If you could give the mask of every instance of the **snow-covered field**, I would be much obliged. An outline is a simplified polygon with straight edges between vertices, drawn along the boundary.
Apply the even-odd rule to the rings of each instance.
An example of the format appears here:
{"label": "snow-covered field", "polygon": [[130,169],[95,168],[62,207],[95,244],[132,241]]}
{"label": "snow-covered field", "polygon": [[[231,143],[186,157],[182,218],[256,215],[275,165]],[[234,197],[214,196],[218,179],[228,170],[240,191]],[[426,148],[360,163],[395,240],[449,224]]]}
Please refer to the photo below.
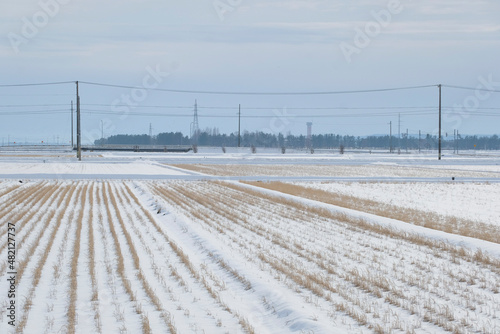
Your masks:
{"label": "snow-covered field", "polygon": [[70,162],[50,162],[44,163],[37,162],[15,163],[4,163],[0,162],[0,173],[7,175],[18,175],[22,176],[27,174],[30,175],[42,174],[68,175],[66,174],[79,175],[85,174],[92,175],[122,175],[124,176],[137,174],[144,175],[184,175],[186,174],[163,165],[159,165],[150,161],[139,161],[115,163],[101,162],[78,163]]}
{"label": "snow-covered field", "polygon": [[482,222],[500,227],[500,183],[469,183],[453,182],[431,183],[420,182],[416,183],[358,182],[320,182],[316,183],[295,183],[309,188],[319,189],[334,193],[347,195],[406,208],[411,208],[469,220]]}
{"label": "snow-covered field", "polygon": [[[275,176],[298,187],[370,201],[453,217],[498,227],[500,192],[498,180],[498,158],[480,159],[461,157],[436,164],[432,157],[374,159],[372,154],[351,156],[348,163],[344,158],[297,153],[287,160],[282,155],[233,153],[230,162],[221,152],[204,155],[147,155],[105,154],[80,162],[54,155],[44,162],[38,157],[0,157],[0,332],[45,333],[420,333],[500,333],[500,245],[452,231],[448,233],[371,213],[363,207],[345,209],[318,198],[314,200],[236,181],[238,176],[253,176],[264,182]],[[9,222],[15,224],[16,256],[16,329],[8,324],[9,286],[8,237]],[[297,182],[301,176],[327,178],[334,169],[346,177],[359,178],[357,182]],[[421,178],[422,182],[372,181],[378,175],[382,178]],[[450,182],[447,172],[453,169],[465,178],[471,182]],[[190,178],[200,172],[220,175],[206,181]],[[80,173],[93,176],[93,180],[78,178]],[[66,175],[75,179],[53,178],[55,174]]]}

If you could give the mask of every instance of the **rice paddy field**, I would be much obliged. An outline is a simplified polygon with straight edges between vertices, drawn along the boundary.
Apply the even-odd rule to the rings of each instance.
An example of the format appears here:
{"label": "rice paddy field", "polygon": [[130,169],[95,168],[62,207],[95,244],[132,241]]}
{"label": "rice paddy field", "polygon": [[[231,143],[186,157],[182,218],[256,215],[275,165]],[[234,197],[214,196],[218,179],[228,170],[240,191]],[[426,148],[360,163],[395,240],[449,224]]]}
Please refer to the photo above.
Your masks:
{"label": "rice paddy field", "polygon": [[149,155],[101,153],[79,162],[68,154],[0,154],[0,333],[500,333],[500,210],[500,157],[454,156],[438,163],[432,155],[405,156],[362,154],[343,156],[297,153],[284,156],[274,152],[251,154],[237,151],[226,154],[213,150],[196,154]]}

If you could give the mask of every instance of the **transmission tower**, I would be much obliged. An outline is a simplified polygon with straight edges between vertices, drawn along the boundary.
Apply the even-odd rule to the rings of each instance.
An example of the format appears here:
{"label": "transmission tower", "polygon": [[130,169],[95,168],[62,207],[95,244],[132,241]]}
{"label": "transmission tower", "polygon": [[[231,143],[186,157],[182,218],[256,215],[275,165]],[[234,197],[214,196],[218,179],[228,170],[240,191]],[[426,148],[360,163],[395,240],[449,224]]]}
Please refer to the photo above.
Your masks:
{"label": "transmission tower", "polygon": [[199,126],[198,119],[197,100],[195,100],[194,111],[194,116],[193,121],[191,124],[191,140],[193,145],[197,145],[198,144]]}

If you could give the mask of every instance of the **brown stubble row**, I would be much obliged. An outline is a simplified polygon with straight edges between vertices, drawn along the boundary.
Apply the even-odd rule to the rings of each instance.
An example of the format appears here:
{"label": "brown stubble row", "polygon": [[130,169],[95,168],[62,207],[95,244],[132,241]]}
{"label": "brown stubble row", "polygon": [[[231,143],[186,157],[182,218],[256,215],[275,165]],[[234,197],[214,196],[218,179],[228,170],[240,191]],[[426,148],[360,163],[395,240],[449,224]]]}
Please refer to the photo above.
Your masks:
{"label": "brown stubble row", "polygon": [[[177,333],[177,332],[170,313],[164,309],[162,303],[159,299],[154,290],[146,279],[146,278],[141,268],[138,254],[130,233],[122,217],[121,210],[117,209],[124,206],[123,200],[115,186],[114,191],[109,192],[111,201],[115,208],[118,220],[121,230],[124,235],[133,260],[134,268],[137,273],[136,275],[142,286],[146,294],[153,304],[171,333]],[[125,201],[129,204],[131,203],[130,199],[125,196]],[[146,331],[146,330],[143,325],[143,330]],[[120,207],[118,204],[119,201]]]}
{"label": "brown stubble row", "polygon": [[[46,211],[34,218],[36,211],[34,210],[30,213],[25,215],[20,222],[20,226],[28,226],[29,221],[29,225],[28,230],[24,236],[18,237],[18,253],[20,254],[19,249],[26,255],[24,257],[19,259],[18,270],[18,282],[20,282],[24,272],[24,270],[36,250],[41,239],[46,232],[51,220],[55,213],[55,209],[49,209],[52,203],[56,200],[58,196],[64,197],[71,189],[71,187],[66,187],[50,186],[43,190],[43,194],[44,198],[41,199],[38,208],[46,207]],[[34,241],[25,246],[25,241],[38,224],[43,224],[43,227],[39,229],[38,234],[33,237]]]}
{"label": "brown stubble row", "polygon": [[89,276],[90,274],[92,292],[91,301],[94,313],[94,318],[97,331],[100,333],[102,332],[102,328],[98,302],[99,300],[98,286],[96,274],[95,248],[94,231],[94,224],[98,224],[94,219],[94,210],[98,210],[100,206],[100,201],[94,201],[94,194],[97,190],[94,182],[89,193],[89,202],[91,205],[89,212],[88,227],[88,238]]}
{"label": "brown stubble row", "polygon": [[241,182],[251,185],[313,200],[337,206],[369,213],[384,217],[398,220],[432,229],[479,239],[496,243],[500,243],[500,231],[494,226],[480,222],[462,219],[452,216],[443,216],[436,213],[414,209],[401,207],[385,203],[360,198],[353,196],[316,189],[309,188],[295,184],[280,182]]}
{"label": "brown stubble row", "polygon": [[[187,254],[163,231],[149,211],[146,210],[141,204],[139,200],[132,191],[128,185],[124,185],[128,194],[133,201],[137,205],[141,208],[141,213],[147,218],[147,222],[152,225],[157,232],[161,235],[163,239],[170,247],[173,251],[176,256],[180,261],[188,270],[197,281],[203,284],[212,297],[220,303],[222,303],[217,293],[208,283],[205,278],[200,273],[198,269],[192,262]],[[172,275],[178,279],[180,284],[184,284],[182,277],[178,273],[177,268],[171,268]]]}
{"label": "brown stubble row", "polygon": [[483,177],[498,178],[498,173],[494,172],[467,170],[453,170],[452,173],[448,170],[424,167],[367,165],[341,165],[329,164],[319,165],[315,164],[311,165],[295,164],[292,169],[289,167],[293,165],[267,164],[176,164],[171,166],[210,175],[223,176],[275,176],[279,177],[286,176],[301,177],[314,176],[329,177],[333,176],[340,177],[369,177],[375,175],[379,177],[439,177],[448,178],[450,173],[456,177]]}
{"label": "brown stubble row", "polygon": [[[125,262],[122,249],[113,221],[113,217],[111,207],[120,220],[121,218],[113,196],[110,184],[107,181],[102,188],[102,197],[107,216],[108,223],[111,233],[117,257],[117,271],[121,279],[123,286],[131,301],[135,303],[136,307],[136,312],[140,315],[142,322],[142,331],[146,332],[149,327],[149,321],[146,314],[144,314],[137,300],[136,295],[132,289],[130,281],[125,272]],[[134,259],[134,263],[136,263],[137,259]]]}
{"label": "brown stubble row", "polygon": [[[35,291],[41,278],[41,274],[49,254],[51,250],[57,233],[63,221],[63,217],[70,207],[69,204],[77,187],[78,186],[72,184],[68,186],[69,195],[64,196],[65,198],[64,205],[59,210],[57,216],[55,216],[56,210],[51,210],[49,216],[46,220],[46,224],[40,236],[32,246],[32,253],[36,249],[48,226],[51,221],[56,226],[54,226],[48,239],[48,242],[44,249],[40,258],[39,258],[33,273],[33,279],[30,291],[25,298],[25,303],[23,307],[23,314],[22,314],[18,325],[16,328],[16,333],[22,333],[27,323],[28,317]],[[75,198],[77,199],[81,193],[81,187],[76,191]],[[27,256],[27,259],[31,259],[33,256]],[[26,265],[24,263],[23,270]]]}
{"label": "brown stubble row", "polygon": [[[480,250],[474,253],[466,252],[463,247],[458,247],[439,241],[433,240],[417,234],[396,230],[396,229],[368,222],[362,219],[352,217],[342,213],[338,213],[322,208],[307,205],[294,200],[268,194],[261,193],[256,190],[244,189],[234,184],[227,183],[227,187],[241,190],[251,194],[279,202],[287,204],[305,211],[314,213],[324,217],[329,217],[333,219],[347,220],[351,225],[360,227],[364,229],[385,235],[392,238],[398,238],[406,240],[416,244],[448,252],[462,258],[466,261],[478,261],[488,266],[494,267],[496,271],[500,273],[500,260],[488,256]],[[247,184],[254,185],[258,187],[266,187],[266,183],[256,182],[241,182]]]}
{"label": "brown stubble row", "polygon": [[94,318],[98,332],[102,333],[101,313],[100,308],[103,307],[99,298],[98,274],[105,275],[103,282],[107,283],[109,289],[111,294],[111,302],[115,307],[114,316],[118,323],[122,323],[121,331],[126,331],[124,320],[123,313],[117,300],[117,287],[115,284],[115,272],[121,278],[115,267],[117,261],[112,258],[112,254],[116,251],[109,239],[112,238],[111,231],[108,236],[106,228],[110,224],[106,224],[108,217],[108,212],[106,208],[106,196],[104,187],[105,183],[101,182],[96,186],[95,199],[95,209],[97,216],[97,221],[91,222],[92,230],[96,230],[98,233],[94,235],[94,240],[93,244],[89,244],[89,249],[95,253],[97,249],[101,249],[103,253],[101,260],[104,266],[96,267],[94,258],[93,278],[90,270],[92,288],[93,290],[91,298],[95,315]]}
{"label": "brown stubble row", "polygon": [[[245,196],[245,192],[233,192],[229,196],[222,199],[224,204],[223,208],[217,198],[216,191],[201,193],[190,191],[178,185],[173,185],[171,193],[193,201],[208,209],[206,212],[196,212],[193,216],[202,217],[206,224],[209,216],[208,212],[213,211],[214,206],[220,206],[216,213],[247,230],[250,231],[276,245],[304,258],[313,263],[318,263],[323,269],[331,272],[331,267],[327,268],[323,266],[327,259],[322,258],[320,254],[308,254],[303,248],[299,249],[289,240],[284,240],[279,232],[274,232],[269,229],[263,229],[253,225],[243,217],[244,207],[236,203],[245,201],[248,203],[257,204],[251,196]],[[268,252],[262,250],[258,252],[258,259],[267,264],[299,285],[309,290],[318,296],[326,299],[327,301],[332,302],[331,293],[340,293],[345,290],[331,286],[330,282],[322,275],[315,272],[310,272],[303,267],[292,261],[275,257]],[[362,316],[357,308],[361,306],[359,300],[353,299],[351,295],[347,294],[341,295],[352,304],[356,305],[356,307],[349,306],[345,303],[337,303],[336,308],[350,316],[362,325],[366,325],[366,317]],[[250,240],[244,240],[241,235],[232,239],[243,248],[251,246],[255,249],[259,249],[260,245],[255,244]],[[222,231],[226,234],[233,230],[228,226],[220,226],[217,230]],[[222,220],[214,218],[212,223],[217,223]],[[353,280],[350,276],[343,279]],[[234,210],[237,206],[239,210]],[[189,207],[189,203],[185,204]]]}
{"label": "brown stubble row", "polygon": [[78,276],[78,262],[80,254],[81,242],[81,233],[83,225],[83,219],[87,202],[87,194],[89,185],[87,183],[83,188],[81,195],[81,197],[77,197],[81,205],[78,216],[76,220],[76,226],[75,238],[73,246],[71,266],[70,279],[70,293],[69,304],[67,313],[68,321],[68,328],[67,326],[68,333],[75,334],[76,324],[76,308]]}
{"label": "brown stubble row", "polygon": [[[432,302],[424,303],[422,309],[414,308],[411,300],[404,292],[397,289],[397,285],[383,282],[380,277],[354,270],[350,270],[342,274],[335,274],[336,268],[334,263],[325,267],[330,259],[323,254],[314,252],[310,253],[302,247],[280,236],[280,231],[274,232],[264,225],[260,227],[249,224],[244,217],[246,214],[250,216],[257,214],[257,209],[267,204],[262,199],[287,206],[286,212],[280,213],[283,217],[296,216],[297,220],[309,220],[314,216],[330,220],[341,221],[348,224],[349,228],[378,234],[382,238],[404,239],[416,245],[425,247],[438,256],[447,253],[464,261],[473,261],[483,263],[487,268],[498,272],[498,262],[480,252],[472,253],[458,247],[454,247],[443,242],[438,242],[416,235],[411,235],[373,225],[352,217],[305,205],[299,201],[294,201],[278,196],[265,195],[260,192],[249,190],[233,184],[220,183],[218,188],[211,183],[191,189],[190,184],[168,184],[168,190],[162,190],[169,202],[182,206],[196,219],[203,221],[206,225],[219,224],[214,230],[230,235],[236,225],[243,227],[267,240],[270,244],[274,244],[306,260],[306,263],[315,263],[321,269],[331,275],[338,275],[342,279],[364,290],[387,299],[388,303],[407,309],[414,313],[419,313],[422,319],[448,330],[456,330],[459,326],[449,319],[449,309],[436,307]],[[366,306],[361,299],[351,299],[356,294],[348,294],[348,287],[333,287],[323,274],[306,271],[303,266],[273,256],[263,250],[259,255],[259,259],[293,280],[297,284],[330,301],[330,293],[340,294],[347,302],[335,302],[337,310],[348,314],[360,324],[364,324],[368,321],[361,311]],[[410,286],[419,286],[424,289],[428,283],[412,276],[404,277],[404,272],[401,280]],[[252,242],[240,235],[232,239],[237,243],[239,238],[244,241],[238,244],[243,248]],[[374,323],[372,329],[382,333],[384,328]],[[357,257],[362,255],[346,253],[354,261],[358,261]],[[232,221],[229,225],[220,223],[225,220]],[[243,203],[252,205],[249,211]],[[253,244],[254,249],[259,249],[260,244]],[[279,213],[272,211],[266,215]],[[469,306],[474,307],[474,301]]]}
{"label": "brown stubble row", "polygon": [[[255,329],[253,327],[245,316],[230,308],[221,297],[216,286],[206,278],[211,274],[206,275],[200,274],[203,269],[195,265],[189,258],[189,257],[178,244],[173,241],[159,226],[149,212],[143,209],[144,214],[148,217],[150,222],[154,225],[158,232],[163,236],[165,240],[170,246],[184,265],[191,273],[195,279],[203,285],[212,298],[228,312],[237,317],[242,328],[251,334],[255,333]],[[150,184],[153,193],[162,198],[168,202],[185,209],[189,209],[189,208],[184,201],[176,196],[174,191],[155,184]],[[132,196],[138,204],[139,203],[136,197]],[[247,287],[249,282],[245,281]]]}
{"label": "brown stubble row", "polygon": [[[189,213],[193,218],[198,219],[209,225],[221,234],[229,235],[236,231],[232,227],[222,223],[223,219],[217,217],[222,217],[237,225],[273,242],[281,247],[285,247],[293,251],[290,247],[295,247],[291,242],[289,245],[281,240],[279,235],[272,235],[269,230],[260,229],[251,225],[244,217],[242,213],[243,206],[239,206],[238,210],[232,210],[238,201],[254,202],[252,198],[248,196],[244,199],[246,193],[242,192],[234,192],[226,197],[217,199],[215,193],[220,193],[214,189],[210,192],[199,192],[200,189],[192,190],[184,185],[171,184],[168,190],[159,188],[159,192],[164,194],[166,199],[178,204],[182,203],[183,207],[187,208]],[[318,279],[322,278],[315,273],[309,273],[303,269],[287,263],[283,264],[284,259],[276,259],[267,252],[262,251],[258,253],[258,259],[274,268],[289,277],[299,285],[304,287],[319,296],[324,297],[325,295],[324,290],[329,284],[318,285]],[[231,239],[242,248],[247,248],[260,249],[260,245],[253,244],[251,240],[243,238],[243,235],[237,235]],[[352,316],[359,314],[354,311],[350,313],[347,307],[344,311]],[[222,200],[225,205],[220,205]],[[246,278],[241,281],[245,282]]]}
{"label": "brown stubble row", "polygon": [[[42,183],[40,187],[28,187],[24,188],[6,201],[0,210],[3,214],[1,219],[2,223],[0,230],[0,232],[5,232],[7,228],[7,223],[10,222],[16,224],[17,243],[20,247],[23,244],[24,238],[28,235],[31,230],[27,232],[23,237],[22,232],[27,222],[37,213],[39,208],[45,204],[57,187],[53,185],[49,186],[46,186]],[[2,240],[0,244],[0,250],[7,246],[7,240]]]}
{"label": "brown stubble row", "polygon": [[[17,183],[16,184],[12,184],[7,186],[1,191],[0,192],[0,198],[1,198],[17,190],[21,187],[21,184]],[[0,211],[2,208],[2,206],[0,206]]]}

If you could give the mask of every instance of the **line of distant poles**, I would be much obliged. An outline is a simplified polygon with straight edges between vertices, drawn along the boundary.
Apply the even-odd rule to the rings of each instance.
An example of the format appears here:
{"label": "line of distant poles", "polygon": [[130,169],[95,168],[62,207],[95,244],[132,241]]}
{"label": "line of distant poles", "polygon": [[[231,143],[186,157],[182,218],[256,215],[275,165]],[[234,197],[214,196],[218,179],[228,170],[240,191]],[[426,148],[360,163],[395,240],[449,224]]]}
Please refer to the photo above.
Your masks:
{"label": "line of distant poles", "polygon": [[[434,85],[403,87],[363,90],[341,91],[326,91],[304,92],[239,92],[217,91],[205,91],[183,90],[152,88],[150,90],[174,93],[204,94],[221,95],[327,95],[350,94],[371,93],[404,90],[409,90],[433,87],[438,87],[438,160],[442,160],[442,88],[447,87],[451,88],[473,90],[479,92],[499,93],[500,91],[492,89],[488,89],[456,86],[437,84],[439,85]],[[81,115],[79,87],[80,84],[121,88],[138,89],[136,87],[121,85],[115,85],[92,82],[75,81],[73,82],[58,82],[42,83],[20,84],[0,85],[0,88],[5,87],[21,87],[68,84],[74,83],[76,86],[76,155],[80,162],[82,157],[81,153],[82,149],[81,144]],[[191,124],[191,135],[196,137],[199,132],[198,123],[197,104],[195,101],[195,110],[193,122]],[[241,143],[241,104],[238,109],[238,147]],[[74,147],[73,137],[74,138],[73,130],[74,126],[73,121],[73,103],[72,101],[71,126],[71,139],[72,147]],[[391,152],[393,147],[392,142],[392,120],[390,123],[390,138],[391,142],[390,146]],[[308,122],[308,128],[310,127]]]}

